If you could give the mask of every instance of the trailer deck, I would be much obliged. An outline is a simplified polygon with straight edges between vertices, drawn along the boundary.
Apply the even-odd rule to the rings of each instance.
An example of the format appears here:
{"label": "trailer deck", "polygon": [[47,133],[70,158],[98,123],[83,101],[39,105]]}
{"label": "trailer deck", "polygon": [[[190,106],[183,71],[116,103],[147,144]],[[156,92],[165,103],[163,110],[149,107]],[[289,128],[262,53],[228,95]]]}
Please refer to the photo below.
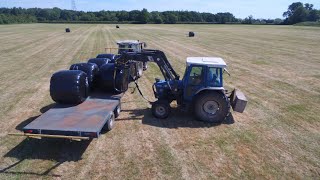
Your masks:
{"label": "trailer deck", "polygon": [[78,105],[72,105],[74,106],[57,104],[52,108],[40,116],[29,124],[23,128],[24,136],[36,138],[48,137],[59,138],[65,138],[79,140],[94,138],[98,138],[100,135],[103,128],[110,117],[112,113],[120,104],[121,99],[124,94],[122,93],[117,95],[98,93],[94,93],[86,100],[82,103]]}

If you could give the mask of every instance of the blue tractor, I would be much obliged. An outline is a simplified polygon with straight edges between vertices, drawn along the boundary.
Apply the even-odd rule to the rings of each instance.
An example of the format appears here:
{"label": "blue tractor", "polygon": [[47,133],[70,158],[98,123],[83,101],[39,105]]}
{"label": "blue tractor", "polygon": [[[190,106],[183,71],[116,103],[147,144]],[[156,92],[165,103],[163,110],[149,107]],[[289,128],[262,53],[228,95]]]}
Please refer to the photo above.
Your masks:
{"label": "blue tractor", "polygon": [[243,93],[238,90],[233,90],[229,96],[223,85],[223,74],[226,70],[226,64],[223,59],[215,57],[191,57],[187,58],[186,69],[183,77],[180,81],[180,76],[175,71],[162,51],[149,49],[146,49],[142,52],[123,52],[117,60],[115,64],[116,68],[125,68],[126,63],[130,60],[145,62],[155,62],[159,67],[164,77],[164,80],[157,79],[153,86],[154,95],[158,100],[152,103],[152,114],[157,118],[163,119],[168,117],[171,111],[170,102],[176,101],[179,107],[181,107],[185,110],[194,112],[197,119],[208,122],[216,123],[220,123],[229,115],[231,105],[233,110],[241,113],[244,111],[247,101]]}

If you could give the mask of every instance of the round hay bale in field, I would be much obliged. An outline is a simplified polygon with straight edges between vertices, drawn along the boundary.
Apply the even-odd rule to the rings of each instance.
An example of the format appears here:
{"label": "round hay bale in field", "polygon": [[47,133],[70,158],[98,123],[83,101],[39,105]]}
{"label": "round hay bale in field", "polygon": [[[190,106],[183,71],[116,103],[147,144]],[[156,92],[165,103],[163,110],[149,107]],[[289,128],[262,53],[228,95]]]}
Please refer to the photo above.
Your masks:
{"label": "round hay bale in field", "polygon": [[93,63],[97,65],[100,70],[100,67],[106,64],[109,64],[107,63],[111,60],[107,58],[91,58],[93,59],[89,59],[88,62],[89,63]]}
{"label": "round hay bale in field", "polygon": [[100,83],[99,83],[102,90],[109,92],[118,92],[118,93],[126,91],[128,89],[129,79],[129,69],[127,68],[116,69],[114,63],[108,63],[110,64],[103,65],[100,69]]}
{"label": "round hay bale in field", "polygon": [[195,33],[193,32],[189,32],[189,37],[194,37],[195,35]]}
{"label": "round hay bale in field", "polygon": [[67,33],[71,32],[70,28],[66,28],[65,31]]}
{"label": "round hay bale in field", "polygon": [[83,71],[77,70],[62,70],[64,71],[60,71],[53,74],[50,81],[50,93],[51,97],[55,102],[63,104],[78,104],[83,102],[88,96],[88,86],[89,88],[87,75]]}
{"label": "round hay bale in field", "polygon": [[96,58],[105,58],[110,59],[109,63],[114,63],[116,58],[117,58],[117,55],[113,54],[98,54]]}
{"label": "round hay bale in field", "polygon": [[115,25],[117,26],[115,27],[119,29],[120,28],[119,25]]}
{"label": "round hay bale in field", "polygon": [[95,79],[98,74],[99,70],[97,65],[92,63],[79,63],[71,65],[69,69],[72,70],[80,70],[86,73],[88,78],[89,87],[92,88],[93,88],[93,83]]}

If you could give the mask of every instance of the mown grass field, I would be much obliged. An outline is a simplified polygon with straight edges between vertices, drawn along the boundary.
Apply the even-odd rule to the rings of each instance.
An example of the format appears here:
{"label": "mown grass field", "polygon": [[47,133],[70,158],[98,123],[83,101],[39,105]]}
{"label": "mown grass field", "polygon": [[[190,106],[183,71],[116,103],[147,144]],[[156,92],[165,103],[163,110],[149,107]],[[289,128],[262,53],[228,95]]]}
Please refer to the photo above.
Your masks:
{"label": "mown grass field", "polygon": [[[320,29],[312,27],[274,26],[210,25],[121,25],[119,30],[113,25],[69,25],[31,24],[29,25],[12,25],[0,26],[0,179],[49,179],[53,178],[70,179],[214,179],[218,178],[251,179],[319,179],[320,173]],[[115,47],[115,40],[138,39],[148,43],[148,47],[163,50],[167,55],[178,72],[182,75],[185,67],[185,59],[189,56],[220,56],[228,63],[231,77],[226,76],[225,84],[229,89],[237,87],[245,93],[249,102],[244,114],[233,113],[234,123],[226,123],[216,126],[196,121],[191,115],[175,110],[168,120],[159,120],[152,117],[149,106],[136,91],[132,95],[129,89],[122,102],[123,111],[116,123],[115,129],[89,142],[73,142],[57,140],[29,140],[22,137],[7,136],[11,132],[17,132],[47,109],[53,103],[49,94],[49,81],[52,73],[61,69],[66,69],[73,63],[82,62],[103,52],[105,47]],[[153,98],[151,87],[155,77],[161,77],[156,67],[152,65],[139,82],[143,92],[149,99]],[[196,38],[186,37],[188,31],[196,31]],[[70,26],[72,32],[67,34],[63,31],[66,26]]]}

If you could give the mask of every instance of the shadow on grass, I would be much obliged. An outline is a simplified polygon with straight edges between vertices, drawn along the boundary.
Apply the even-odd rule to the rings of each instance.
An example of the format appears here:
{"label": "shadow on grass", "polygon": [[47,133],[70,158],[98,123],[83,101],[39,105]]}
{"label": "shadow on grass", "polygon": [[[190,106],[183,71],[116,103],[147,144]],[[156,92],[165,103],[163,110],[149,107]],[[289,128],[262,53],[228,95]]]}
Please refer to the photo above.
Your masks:
{"label": "shadow on grass", "polygon": [[[80,160],[83,154],[91,142],[92,141],[73,142],[69,140],[47,139],[40,140],[32,139],[26,139],[23,141],[3,156],[18,159],[18,161],[0,170],[0,174],[26,175],[45,176],[57,177],[61,177],[61,175],[53,174],[49,173],[56,168],[65,162],[75,162]],[[46,160],[53,161],[56,163],[43,172],[37,172],[36,165],[33,165],[29,167],[31,169],[30,172],[26,171],[14,171],[15,168],[26,160]]]}
{"label": "shadow on grass", "polygon": [[[65,162],[75,162],[81,160],[83,154],[91,142],[91,140],[87,141],[83,141],[79,142],[61,139],[48,139],[44,138],[40,140],[36,139],[27,138],[20,143],[4,155],[4,157],[14,158],[18,160],[18,161],[0,170],[0,174],[25,175],[43,176],[56,177],[61,177],[61,175],[52,174],[51,171],[59,166]],[[15,171],[19,166],[22,163],[27,160],[46,160],[55,162],[55,164],[43,172],[36,172],[40,171],[33,167],[38,166],[33,164],[26,168],[31,170]],[[35,116],[27,119],[23,121],[18,125],[17,124],[16,129],[22,131],[24,127],[30,123],[34,120],[40,116]],[[39,112],[44,113],[53,108],[62,108],[66,107],[54,103],[41,108]]]}
{"label": "shadow on grass", "polygon": [[136,120],[141,120],[142,118],[142,124],[163,128],[173,128],[171,129],[178,128],[208,128],[218,126],[222,124],[232,125],[235,122],[232,113],[221,123],[220,124],[214,123],[210,123],[196,120],[191,113],[185,113],[181,111],[176,108],[173,108],[171,113],[169,117],[166,119],[158,119],[152,116],[151,109],[147,108],[147,109],[125,110],[123,110],[123,112],[127,112],[129,114],[127,118],[118,118],[117,121]]}

